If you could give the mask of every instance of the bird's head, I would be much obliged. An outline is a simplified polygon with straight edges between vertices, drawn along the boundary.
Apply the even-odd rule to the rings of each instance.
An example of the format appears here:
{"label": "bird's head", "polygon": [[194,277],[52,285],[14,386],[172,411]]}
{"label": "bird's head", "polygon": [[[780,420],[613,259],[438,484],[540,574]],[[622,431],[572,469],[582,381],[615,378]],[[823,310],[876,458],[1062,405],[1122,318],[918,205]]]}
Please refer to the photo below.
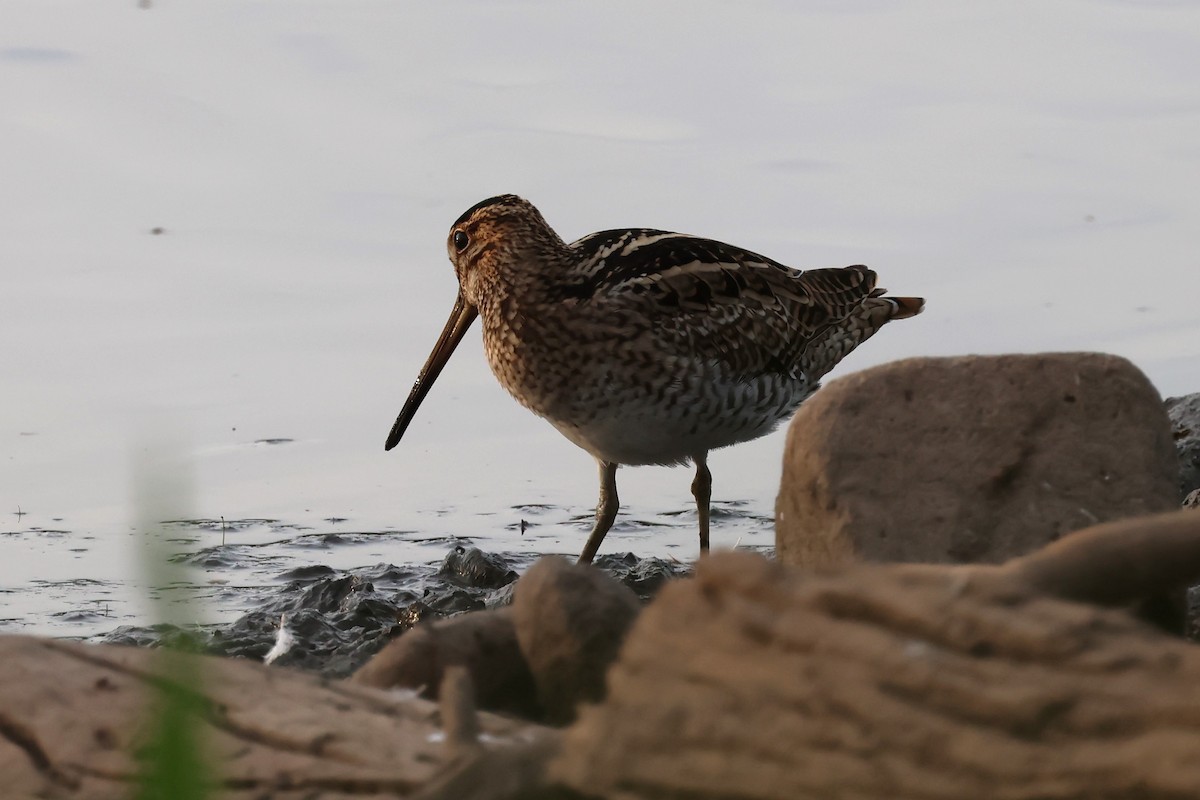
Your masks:
{"label": "bird's head", "polygon": [[520,281],[539,266],[552,261],[554,256],[563,252],[566,246],[550,227],[535,206],[519,196],[507,194],[487,199],[471,207],[454,222],[447,237],[447,252],[454,267],[464,301],[478,309],[500,285],[511,285]]}
{"label": "bird's head", "polygon": [[537,280],[538,270],[552,264],[568,250],[566,246],[531,203],[515,195],[509,194],[490,198],[472,206],[453,223],[447,238],[447,250],[459,283],[459,292],[450,316],[389,435],[385,445],[388,450],[398,443],[428,391],[481,309],[486,317],[489,303],[498,302],[503,294],[524,281]]}

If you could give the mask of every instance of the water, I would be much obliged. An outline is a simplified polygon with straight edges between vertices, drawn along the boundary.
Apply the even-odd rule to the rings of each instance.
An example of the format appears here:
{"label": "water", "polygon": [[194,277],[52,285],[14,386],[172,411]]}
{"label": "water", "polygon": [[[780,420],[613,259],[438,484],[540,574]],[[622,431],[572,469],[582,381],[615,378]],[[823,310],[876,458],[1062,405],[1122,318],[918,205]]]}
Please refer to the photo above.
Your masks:
{"label": "water", "polygon": [[[347,571],[381,563],[433,565],[462,540],[519,560],[541,552],[577,553],[586,537],[598,483],[591,460],[506,396],[487,372],[476,333],[467,338],[398,449],[385,455],[382,441],[449,309],[455,290],[443,243],[450,222],[477,199],[511,190],[532,199],[567,239],[606,227],[653,226],[713,236],[803,267],[871,263],[894,292],[928,297],[926,314],[890,327],[849,358],[834,375],[911,355],[1102,349],[1132,358],[1167,396],[1200,390],[1200,274],[1196,257],[1200,199],[1200,7],[1192,3],[763,3],[469,4],[170,2],[64,0],[0,4],[0,376],[0,631],[84,637],[154,620],[138,565],[145,542],[136,474],[148,451],[169,444],[178,489],[156,499],[175,552],[196,553],[181,609],[207,622],[233,620],[278,590],[289,570],[322,564]],[[605,549],[690,560],[696,544],[687,470],[621,470],[622,513]],[[767,546],[783,442],[782,433],[713,455],[716,546]]]}

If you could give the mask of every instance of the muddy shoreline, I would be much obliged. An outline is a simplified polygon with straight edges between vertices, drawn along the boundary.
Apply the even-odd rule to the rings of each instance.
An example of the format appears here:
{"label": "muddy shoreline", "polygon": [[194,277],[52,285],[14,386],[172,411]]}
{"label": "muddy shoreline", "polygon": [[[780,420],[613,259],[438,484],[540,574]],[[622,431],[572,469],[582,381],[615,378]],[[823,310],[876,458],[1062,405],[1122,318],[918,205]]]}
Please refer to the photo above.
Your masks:
{"label": "muddy shoreline", "polygon": [[[346,677],[392,640],[417,625],[471,611],[510,604],[513,584],[532,558],[485,553],[477,547],[453,545],[439,565],[380,565],[340,571],[324,565],[301,566],[279,574],[280,586],[259,601],[261,605],[232,622],[212,625],[123,625],[88,640],[97,643],[154,647],[186,635],[191,641],[190,647],[206,654],[264,660],[281,639],[280,627],[285,627],[283,651],[271,657],[270,664],[300,668],[328,677]],[[668,580],[690,574],[692,566],[676,561],[627,553],[599,556],[595,565],[634,591],[643,602],[649,601]],[[218,554],[203,551],[188,560],[203,563]]]}

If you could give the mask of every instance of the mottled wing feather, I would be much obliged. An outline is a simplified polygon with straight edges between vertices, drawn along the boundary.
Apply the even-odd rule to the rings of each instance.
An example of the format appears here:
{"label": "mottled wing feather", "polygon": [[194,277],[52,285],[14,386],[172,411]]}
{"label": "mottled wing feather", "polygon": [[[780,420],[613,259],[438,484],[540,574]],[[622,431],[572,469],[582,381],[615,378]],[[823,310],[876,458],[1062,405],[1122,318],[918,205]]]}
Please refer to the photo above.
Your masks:
{"label": "mottled wing feather", "polygon": [[600,231],[570,245],[582,255],[578,267],[565,283],[564,295],[586,302],[603,303],[607,297],[621,296],[622,306],[630,306],[630,295],[639,297],[638,312],[653,322],[658,335],[679,339],[680,351],[723,364],[737,374],[755,376],[767,371],[787,374],[802,371],[805,347],[829,327],[846,318],[875,292],[875,273],[864,266],[798,271],[754,252],[712,240],[650,229]]}
{"label": "mottled wing feather", "polygon": [[855,265],[841,268],[827,268],[808,270],[800,274],[798,280],[807,295],[833,319],[842,319],[862,304],[864,300],[875,292],[876,274],[866,266]]}

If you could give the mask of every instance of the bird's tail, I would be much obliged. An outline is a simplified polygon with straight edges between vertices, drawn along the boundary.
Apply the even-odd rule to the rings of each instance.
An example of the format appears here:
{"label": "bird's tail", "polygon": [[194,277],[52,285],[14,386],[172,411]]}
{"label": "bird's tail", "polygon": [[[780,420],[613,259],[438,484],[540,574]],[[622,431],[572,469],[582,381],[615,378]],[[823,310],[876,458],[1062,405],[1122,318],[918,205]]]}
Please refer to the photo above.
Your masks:
{"label": "bird's tail", "polygon": [[895,307],[889,319],[903,319],[915,316],[919,314],[924,310],[925,302],[924,298],[912,297],[894,297],[888,296],[882,298],[890,303]]}
{"label": "bird's tail", "polygon": [[912,317],[924,311],[924,298],[884,296],[885,289],[877,288],[871,291],[867,299],[851,314],[836,324],[830,325],[812,340],[806,349],[806,372],[812,378],[819,378],[825,374],[853,349],[872,336],[884,325],[893,320]]}

